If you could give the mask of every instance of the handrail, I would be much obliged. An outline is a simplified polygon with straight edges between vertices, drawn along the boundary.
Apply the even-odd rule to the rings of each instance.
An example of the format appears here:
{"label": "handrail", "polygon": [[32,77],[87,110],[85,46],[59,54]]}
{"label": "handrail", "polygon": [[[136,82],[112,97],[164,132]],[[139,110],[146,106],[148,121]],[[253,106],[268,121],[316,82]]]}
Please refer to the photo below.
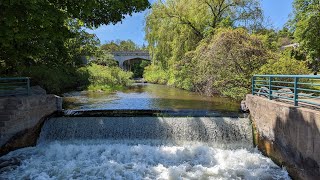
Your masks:
{"label": "handrail", "polygon": [[4,78],[0,78],[0,96],[7,96],[24,95],[30,95],[31,93],[30,82],[30,78],[28,77],[8,77]]}
{"label": "handrail", "polygon": [[297,106],[301,103],[314,106],[320,106],[320,75],[254,75],[252,78],[252,94],[262,96],[268,97],[270,100],[275,99],[280,99],[286,101],[293,102],[294,105]]}

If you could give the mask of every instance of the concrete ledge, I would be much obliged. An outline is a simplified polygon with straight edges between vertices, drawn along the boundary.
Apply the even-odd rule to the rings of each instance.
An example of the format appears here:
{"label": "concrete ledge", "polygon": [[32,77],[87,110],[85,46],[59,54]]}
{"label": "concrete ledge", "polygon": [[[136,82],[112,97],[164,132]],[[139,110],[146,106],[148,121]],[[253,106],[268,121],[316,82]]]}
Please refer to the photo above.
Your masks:
{"label": "concrete ledge", "polygon": [[33,95],[31,96],[21,96],[1,97],[0,100],[0,143],[1,151],[5,144],[15,136],[25,134],[29,130],[35,127],[40,123],[43,118],[57,111],[62,111],[62,100],[59,96],[51,95]]}
{"label": "concrete ledge", "polygon": [[292,177],[298,179],[318,179],[320,175],[320,111],[299,107],[295,107],[289,104],[270,100],[266,98],[252,95],[247,95],[246,100],[246,104],[250,110],[250,114],[255,131],[255,143],[262,152],[273,159],[277,163],[285,166]]}

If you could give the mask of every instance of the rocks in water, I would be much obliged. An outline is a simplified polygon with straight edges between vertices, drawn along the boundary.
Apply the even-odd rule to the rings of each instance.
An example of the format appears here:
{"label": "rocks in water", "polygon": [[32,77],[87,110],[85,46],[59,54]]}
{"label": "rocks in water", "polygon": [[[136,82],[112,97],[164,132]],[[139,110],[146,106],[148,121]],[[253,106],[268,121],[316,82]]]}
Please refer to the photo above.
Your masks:
{"label": "rocks in water", "polygon": [[15,157],[8,159],[1,159],[0,162],[0,173],[11,170],[15,168],[20,165],[21,165],[21,163],[19,159]]}
{"label": "rocks in water", "polygon": [[240,107],[242,112],[248,113],[249,112],[249,108],[247,107],[246,102],[247,101],[243,100],[242,99]]}

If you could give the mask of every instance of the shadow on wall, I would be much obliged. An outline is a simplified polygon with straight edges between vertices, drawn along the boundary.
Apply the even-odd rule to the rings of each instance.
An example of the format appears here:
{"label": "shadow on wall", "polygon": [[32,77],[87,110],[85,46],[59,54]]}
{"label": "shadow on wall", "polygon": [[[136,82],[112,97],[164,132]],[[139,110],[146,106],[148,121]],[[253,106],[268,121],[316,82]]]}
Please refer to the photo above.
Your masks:
{"label": "shadow on wall", "polygon": [[[279,144],[280,147],[284,148],[285,156],[288,160],[293,162],[295,164],[308,175],[304,178],[311,179],[318,179],[320,176],[319,165],[320,167],[320,123],[316,124],[316,119],[314,113],[304,111],[305,114],[302,114],[299,108],[291,107],[290,106],[289,111],[288,119],[284,119],[280,117],[277,117],[276,124],[274,128],[274,132],[276,136],[275,142]],[[319,122],[319,116],[318,119]]]}
{"label": "shadow on wall", "polygon": [[[288,107],[288,113],[278,113],[273,129],[274,137],[274,141],[271,142],[264,138],[260,139],[258,145],[261,150],[273,159],[276,163],[286,166],[289,173],[294,179],[319,179],[320,175],[319,167],[320,165],[320,117],[316,116],[316,112],[311,110],[293,107]],[[285,115],[283,117],[279,114]]]}

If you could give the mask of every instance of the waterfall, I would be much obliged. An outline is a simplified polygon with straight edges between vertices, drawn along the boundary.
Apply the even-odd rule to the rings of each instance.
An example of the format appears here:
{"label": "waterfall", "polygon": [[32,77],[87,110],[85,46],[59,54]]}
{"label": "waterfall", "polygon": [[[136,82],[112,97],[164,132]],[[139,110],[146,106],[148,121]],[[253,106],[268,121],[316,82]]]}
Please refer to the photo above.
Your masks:
{"label": "waterfall", "polygon": [[52,118],[46,121],[42,129],[38,143],[46,143],[54,141],[63,141],[86,142],[103,140],[116,141],[127,141],[132,143],[137,142],[152,142],[178,144],[189,142],[196,142],[207,143],[214,146],[225,147],[252,147],[252,131],[249,118],[211,117],[58,117],[56,118]]}

